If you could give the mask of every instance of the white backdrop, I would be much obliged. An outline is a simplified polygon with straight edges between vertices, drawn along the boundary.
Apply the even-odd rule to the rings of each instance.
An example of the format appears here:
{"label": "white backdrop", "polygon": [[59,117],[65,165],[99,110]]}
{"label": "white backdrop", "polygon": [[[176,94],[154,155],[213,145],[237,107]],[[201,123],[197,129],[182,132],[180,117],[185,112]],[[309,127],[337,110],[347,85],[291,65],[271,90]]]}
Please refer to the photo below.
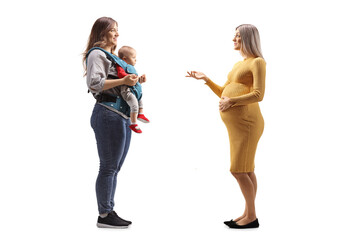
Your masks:
{"label": "white backdrop", "polygon": [[[1,239],[23,239],[33,237],[37,239],[97,239],[101,238],[138,239],[263,239],[297,239],[327,237],[356,238],[360,212],[358,191],[359,175],[359,118],[358,110],[360,34],[358,12],[354,1],[194,1],[89,1],[36,1],[1,2],[1,78],[2,82],[1,111],[0,221]],[[133,135],[130,151],[119,175],[115,209],[123,218],[133,220],[133,226],[126,230],[106,230],[96,228],[97,209],[94,185],[99,167],[94,135],[89,123],[94,100],[87,90],[80,58],[95,19],[108,15],[118,21],[120,35],[117,46],[132,45],[138,52],[137,72],[147,74],[148,82],[143,86],[146,115],[152,120],[150,124],[141,126],[143,135]],[[256,159],[256,171],[258,178],[257,214],[261,225],[259,229],[242,231],[228,229],[222,222],[242,215],[244,203],[239,187],[229,172],[229,148],[227,133],[217,110],[218,99],[202,82],[184,77],[187,70],[203,71],[218,84],[223,84],[234,63],[241,60],[239,53],[233,50],[234,28],[243,23],[255,24],[260,32],[264,57],[267,62],[266,93],[261,107],[265,122],[265,131],[259,143]]]}

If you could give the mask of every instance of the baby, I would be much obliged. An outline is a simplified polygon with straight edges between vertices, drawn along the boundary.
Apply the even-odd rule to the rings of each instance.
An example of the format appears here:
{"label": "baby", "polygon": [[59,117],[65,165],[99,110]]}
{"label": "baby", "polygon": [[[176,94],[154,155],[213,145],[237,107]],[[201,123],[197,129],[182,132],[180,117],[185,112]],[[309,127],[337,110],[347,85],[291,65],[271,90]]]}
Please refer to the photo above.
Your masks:
{"label": "baby", "polygon": [[[149,123],[150,122],[145,116],[143,112],[143,104],[142,97],[139,101],[136,97],[132,92],[129,86],[125,85],[121,85],[121,96],[127,103],[130,107],[130,115],[131,125],[129,126],[131,130],[137,133],[143,133],[137,124],[137,119],[145,123]],[[119,58],[126,62],[128,64],[134,66],[136,63],[136,50],[128,46],[124,46],[119,49],[118,54]],[[118,78],[122,78],[127,75],[128,75],[123,68],[117,65]],[[139,83],[144,83],[146,80],[145,74],[139,77]]]}

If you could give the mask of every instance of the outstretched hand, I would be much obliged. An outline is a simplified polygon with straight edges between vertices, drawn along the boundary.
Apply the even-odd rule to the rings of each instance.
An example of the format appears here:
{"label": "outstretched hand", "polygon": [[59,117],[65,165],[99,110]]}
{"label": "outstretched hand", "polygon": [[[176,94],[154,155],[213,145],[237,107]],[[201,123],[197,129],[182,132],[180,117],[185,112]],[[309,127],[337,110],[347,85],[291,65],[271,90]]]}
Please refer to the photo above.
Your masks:
{"label": "outstretched hand", "polygon": [[206,80],[204,81],[208,80],[208,78],[204,73],[195,71],[187,71],[187,73],[188,75],[184,77],[190,77],[200,80],[200,79],[202,80]]}

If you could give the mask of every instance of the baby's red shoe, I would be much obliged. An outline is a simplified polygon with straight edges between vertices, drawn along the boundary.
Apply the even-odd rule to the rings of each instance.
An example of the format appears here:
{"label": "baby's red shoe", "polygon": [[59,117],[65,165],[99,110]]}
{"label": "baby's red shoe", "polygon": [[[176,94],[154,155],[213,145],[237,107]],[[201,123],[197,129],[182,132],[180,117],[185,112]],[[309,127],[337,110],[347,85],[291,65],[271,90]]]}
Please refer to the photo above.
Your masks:
{"label": "baby's red shoe", "polygon": [[142,133],[142,131],[138,126],[137,124],[131,124],[129,127],[131,130],[137,133]]}
{"label": "baby's red shoe", "polygon": [[150,121],[146,118],[144,114],[138,114],[138,115],[137,119],[142,122],[145,123],[149,123]]}

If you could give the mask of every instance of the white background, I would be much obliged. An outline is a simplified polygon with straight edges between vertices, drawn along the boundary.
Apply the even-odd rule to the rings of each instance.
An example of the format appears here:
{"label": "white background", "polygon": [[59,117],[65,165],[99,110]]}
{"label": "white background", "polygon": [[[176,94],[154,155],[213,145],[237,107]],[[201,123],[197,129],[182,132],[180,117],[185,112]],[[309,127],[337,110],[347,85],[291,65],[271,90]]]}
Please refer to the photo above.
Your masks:
{"label": "white background", "polygon": [[[265,239],[316,239],[323,237],[358,239],[359,207],[358,185],[360,178],[358,173],[359,151],[359,63],[360,43],[358,9],[353,1],[183,1],[88,1],[15,1],[1,4],[1,102],[0,230],[1,239]],[[138,51],[137,72],[147,74],[148,82],[143,86],[146,115],[152,120],[148,125],[141,124],[143,135],[133,135],[130,151],[119,175],[115,209],[123,218],[132,220],[133,224],[128,230],[106,230],[96,228],[97,210],[95,192],[95,182],[99,165],[94,135],[89,123],[94,100],[87,92],[81,60],[91,28],[96,19],[103,16],[110,16],[120,24],[118,46],[131,45]],[[251,23],[259,28],[264,56],[267,62],[266,93],[261,108],[265,121],[265,131],[259,143],[256,159],[256,171],[258,178],[257,212],[261,227],[255,230],[230,230],[222,222],[242,215],[244,203],[239,187],[229,172],[229,146],[227,133],[217,110],[218,99],[202,82],[184,77],[187,70],[201,70],[221,86],[234,63],[241,60],[239,53],[233,50],[232,40],[235,28],[242,23]]]}

